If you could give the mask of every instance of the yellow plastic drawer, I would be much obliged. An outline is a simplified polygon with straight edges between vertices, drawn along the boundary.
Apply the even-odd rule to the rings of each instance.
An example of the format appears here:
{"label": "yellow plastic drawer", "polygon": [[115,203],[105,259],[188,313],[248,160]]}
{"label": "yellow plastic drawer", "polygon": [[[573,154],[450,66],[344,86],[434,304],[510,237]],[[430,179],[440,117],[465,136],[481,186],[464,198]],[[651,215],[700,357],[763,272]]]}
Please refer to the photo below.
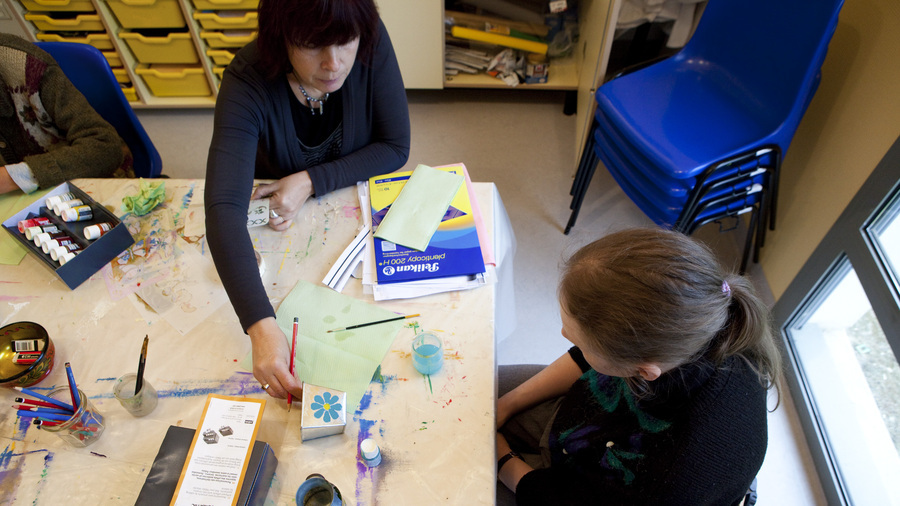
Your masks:
{"label": "yellow plastic drawer", "polygon": [[193,0],[192,3],[197,10],[257,10],[259,5],[259,0]]}
{"label": "yellow plastic drawer", "polygon": [[71,31],[104,32],[105,28],[98,14],[82,14],[75,17],[56,17],[46,14],[25,13],[24,18],[32,22],[38,30],[51,32],[56,31]]}
{"label": "yellow plastic drawer", "polygon": [[122,28],[179,28],[187,26],[177,0],[107,0],[109,6]]}
{"label": "yellow plastic drawer", "polygon": [[161,65],[150,65],[141,64],[136,67],[135,71],[144,81],[152,94],[159,97],[185,97],[208,96],[212,94],[203,68],[198,66],[192,67]]}
{"label": "yellow plastic drawer", "polygon": [[131,82],[131,80],[126,69],[124,68],[113,68],[112,71],[117,81],[121,84],[127,84]]}
{"label": "yellow plastic drawer", "polygon": [[223,66],[227,66],[231,62],[234,57],[235,53],[230,50],[224,49],[217,50],[211,49],[212,50],[207,50],[206,54],[212,59],[215,65]]}
{"label": "yellow plastic drawer", "polygon": [[258,12],[230,11],[221,11],[219,12],[196,12],[192,15],[201,25],[203,29],[210,30],[249,29],[258,29]]}
{"label": "yellow plastic drawer", "polygon": [[102,51],[102,53],[109,63],[110,67],[114,68],[123,66],[122,60],[118,52],[114,51]]}
{"label": "yellow plastic drawer", "polygon": [[38,32],[35,37],[40,41],[59,42],[72,42],[88,44],[102,51],[113,50],[114,48],[112,41],[107,33],[93,33],[87,34],[83,37],[69,37],[56,33],[48,33]]}
{"label": "yellow plastic drawer", "polygon": [[94,6],[90,0],[21,0],[22,5],[29,11],[47,12],[52,11],[66,11],[89,12],[95,12]]}
{"label": "yellow plastic drawer", "polygon": [[122,86],[122,90],[126,98],[130,102],[137,102],[138,100],[137,93],[135,87],[131,86]]}
{"label": "yellow plastic drawer", "polygon": [[182,64],[192,64],[199,63],[199,58],[193,44],[190,33],[170,33],[166,36],[152,37],[147,37],[139,33],[120,31],[119,38],[127,43],[139,63]]}
{"label": "yellow plastic drawer", "polygon": [[217,66],[212,69],[214,73],[218,78],[217,82],[217,87],[221,87],[221,82],[223,78],[225,67],[221,66]]}
{"label": "yellow plastic drawer", "polygon": [[227,30],[225,31],[200,31],[200,37],[206,42],[209,47],[214,49],[229,48],[240,48],[244,46],[255,39],[257,35],[257,31],[233,30]]}

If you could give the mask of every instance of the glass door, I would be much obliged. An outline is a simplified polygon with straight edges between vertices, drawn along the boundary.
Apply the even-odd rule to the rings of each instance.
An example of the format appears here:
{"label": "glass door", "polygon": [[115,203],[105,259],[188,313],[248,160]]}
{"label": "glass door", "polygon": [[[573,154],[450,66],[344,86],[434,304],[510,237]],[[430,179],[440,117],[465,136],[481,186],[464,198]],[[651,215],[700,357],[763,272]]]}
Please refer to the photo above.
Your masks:
{"label": "glass door", "polygon": [[900,324],[900,177],[900,144],[898,140],[817,248],[807,263],[775,306],[774,314],[783,337],[788,368],[787,377],[829,504],[900,505]]}

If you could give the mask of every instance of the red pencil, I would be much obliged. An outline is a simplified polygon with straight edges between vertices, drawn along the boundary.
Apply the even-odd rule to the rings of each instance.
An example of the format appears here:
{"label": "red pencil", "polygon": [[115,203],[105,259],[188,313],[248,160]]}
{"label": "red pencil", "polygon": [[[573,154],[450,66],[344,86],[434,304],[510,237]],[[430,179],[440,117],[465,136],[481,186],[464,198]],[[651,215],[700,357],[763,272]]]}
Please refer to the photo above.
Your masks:
{"label": "red pencil", "polygon": [[20,397],[16,397],[14,402],[28,404],[41,407],[45,407],[59,409],[60,406],[46,402],[38,400],[22,398]]}
{"label": "red pencil", "polygon": [[[294,316],[293,325],[293,332],[291,349],[290,356],[289,367],[289,371],[292,376],[294,375],[294,362],[296,343],[298,333],[299,325],[299,318]],[[290,411],[292,403],[292,396],[290,392],[288,392],[287,397],[288,411]]]}

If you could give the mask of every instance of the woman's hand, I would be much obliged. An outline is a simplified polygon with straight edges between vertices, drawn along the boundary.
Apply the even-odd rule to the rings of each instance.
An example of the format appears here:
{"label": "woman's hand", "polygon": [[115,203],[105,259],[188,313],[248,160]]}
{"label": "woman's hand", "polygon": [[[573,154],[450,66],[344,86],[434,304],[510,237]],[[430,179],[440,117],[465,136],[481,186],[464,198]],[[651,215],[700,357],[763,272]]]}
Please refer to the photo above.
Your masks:
{"label": "woman's hand", "polygon": [[310,178],[306,170],[285,177],[272,183],[259,185],[253,192],[252,199],[260,199],[269,198],[270,219],[269,226],[276,230],[283,231],[290,227],[293,220],[307,199],[315,192]]}
{"label": "woman's hand", "polygon": [[269,317],[254,323],[248,330],[252,345],[253,374],[260,384],[269,395],[279,399],[287,397],[289,391],[294,399],[300,400],[302,393],[302,388],[300,384],[289,370],[290,350],[286,337],[277,324],[275,318]]}

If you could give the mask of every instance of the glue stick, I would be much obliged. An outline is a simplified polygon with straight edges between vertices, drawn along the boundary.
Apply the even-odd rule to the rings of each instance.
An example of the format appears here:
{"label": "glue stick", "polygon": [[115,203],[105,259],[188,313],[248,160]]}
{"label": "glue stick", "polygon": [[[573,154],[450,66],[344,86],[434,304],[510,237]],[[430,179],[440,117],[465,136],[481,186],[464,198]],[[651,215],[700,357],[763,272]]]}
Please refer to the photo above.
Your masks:
{"label": "glue stick", "polygon": [[81,199],[76,199],[61,202],[54,204],[53,208],[53,212],[58,216],[62,216],[63,210],[78,206],[85,204]]}
{"label": "glue stick", "polygon": [[364,464],[368,467],[376,467],[381,463],[382,457],[378,446],[373,439],[367,438],[360,443],[360,453]]}
{"label": "glue stick", "polygon": [[83,231],[84,235],[87,240],[94,240],[100,237],[104,234],[109,231],[113,228],[112,224],[108,222],[100,223],[86,227]]}
{"label": "glue stick", "polygon": [[62,210],[62,219],[67,222],[80,221],[85,221],[93,219],[93,213],[91,207],[88,205],[80,205]]}
{"label": "glue stick", "polygon": [[65,255],[69,254],[73,255],[82,249],[78,244],[74,243],[70,243],[55,248],[50,251],[50,255],[52,259],[58,262],[63,263],[61,260]]}
{"label": "glue stick", "polygon": [[68,192],[60,195],[56,195],[49,197],[45,200],[45,205],[47,208],[52,210],[56,204],[77,198],[73,192]]}
{"label": "glue stick", "polygon": [[25,230],[25,235],[26,239],[30,240],[34,240],[35,236],[36,236],[42,233],[50,233],[59,232],[60,230],[56,225],[48,224],[50,225],[38,226],[30,227]]}
{"label": "glue stick", "polygon": [[63,235],[65,236],[55,237],[41,243],[41,248],[45,254],[50,254],[51,250],[64,245],[74,243],[74,241],[71,237]]}
{"label": "glue stick", "polygon": [[30,219],[23,220],[18,222],[17,227],[20,233],[25,233],[28,228],[45,226],[51,224],[49,218],[42,216],[38,216],[38,217]]}
{"label": "glue stick", "polygon": [[54,239],[57,239],[66,236],[66,232],[61,231],[57,230],[52,232],[44,232],[34,235],[32,239],[36,247],[41,247],[44,242]]}
{"label": "glue stick", "polygon": [[[70,252],[66,252],[59,256],[57,261],[58,261],[60,265],[65,265],[67,262],[75,257],[75,253]],[[59,248],[56,250],[55,251],[59,251]]]}

